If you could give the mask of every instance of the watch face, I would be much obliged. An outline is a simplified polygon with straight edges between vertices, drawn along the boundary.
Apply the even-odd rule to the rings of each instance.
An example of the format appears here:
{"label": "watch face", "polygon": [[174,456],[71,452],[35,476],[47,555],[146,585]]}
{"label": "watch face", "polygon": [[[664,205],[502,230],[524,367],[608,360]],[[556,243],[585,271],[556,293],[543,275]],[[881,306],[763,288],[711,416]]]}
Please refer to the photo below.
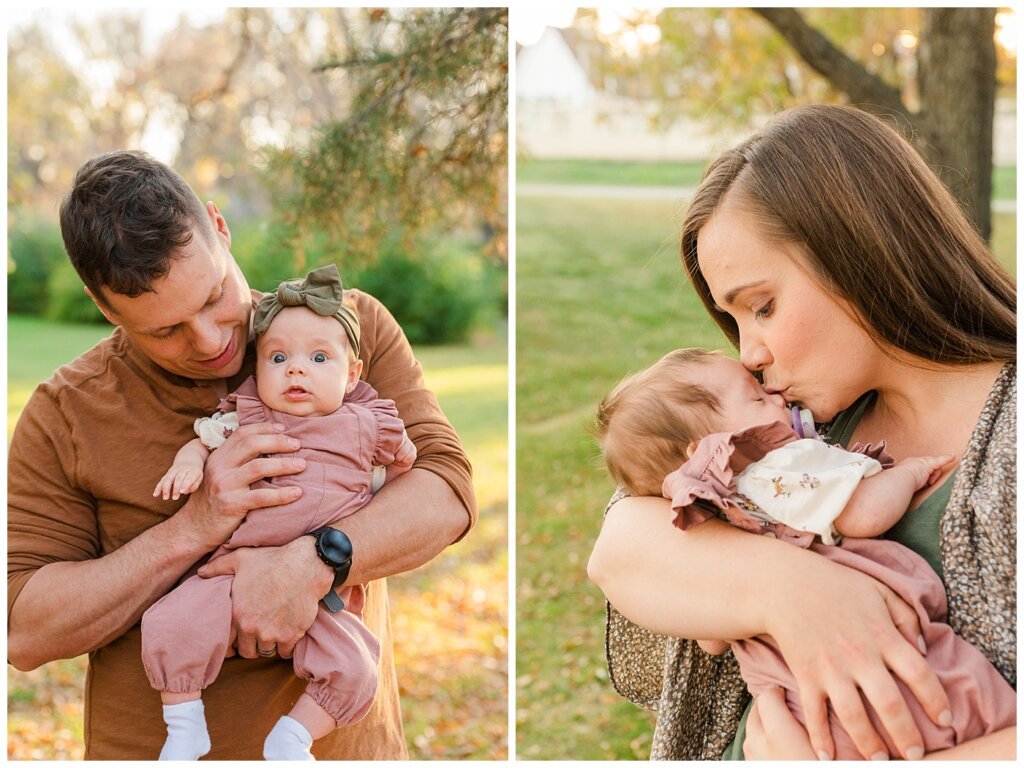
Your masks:
{"label": "watch face", "polygon": [[352,545],[348,536],[344,533],[335,529],[328,529],[321,536],[319,540],[321,550],[323,554],[335,563],[336,567],[350,562],[352,555]]}

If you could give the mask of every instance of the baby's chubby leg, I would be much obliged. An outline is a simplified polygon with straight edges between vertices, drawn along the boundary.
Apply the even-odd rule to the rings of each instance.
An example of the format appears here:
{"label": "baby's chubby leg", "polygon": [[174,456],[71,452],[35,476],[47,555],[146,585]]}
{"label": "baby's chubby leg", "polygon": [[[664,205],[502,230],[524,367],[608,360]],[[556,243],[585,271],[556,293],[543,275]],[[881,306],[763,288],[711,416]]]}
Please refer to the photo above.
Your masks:
{"label": "baby's chubby leg", "polygon": [[313,741],[326,735],[337,727],[336,720],[308,695],[304,692],[287,716],[283,716],[275,725],[264,744],[264,759],[269,760],[315,760],[310,751]]}
{"label": "baby's chubby leg", "polygon": [[215,680],[223,663],[230,635],[231,605],[230,600],[231,576],[204,580],[197,577],[191,577],[147,610],[142,619],[142,655],[144,667],[153,687],[160,692],[167,731],[167,739],[160,755],[161,760],[195,760],[209,752],[211,747],[201,695],[202,690]]}
{"label": "baby's chubby leg", "polygon": [[[373,704],[378,682],[379,643],[358,617],[347,611],[332,615],[321,605],[316,619],[294,648],[293,663],[296,674],[310,683],[288,715],[279,720],[265,742],[264,755],[266,759],[313,760],[310,750],[313,741],[326,735],[338,727],[356,722],[364,716]],[[361,604],[361,600],[354,599],[350,605]]]}
{"label": "baby's chubby leg", "polygon": [[177,694],[165,692],[161,694],[163,705],[163,716],[168,729],[167,738],[159,756],[159,760],[197,760],[210,751],[211,745],[205,717],[204,706],[199,693]]}

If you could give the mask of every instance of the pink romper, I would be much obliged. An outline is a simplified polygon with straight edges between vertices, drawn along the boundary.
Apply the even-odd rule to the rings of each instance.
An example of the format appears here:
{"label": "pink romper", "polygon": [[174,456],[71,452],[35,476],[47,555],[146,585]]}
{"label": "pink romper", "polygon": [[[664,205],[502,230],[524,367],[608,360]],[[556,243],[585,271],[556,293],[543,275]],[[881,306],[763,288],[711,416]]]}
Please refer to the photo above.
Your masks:
{"label": "pink romper", "polygon": [[[286,425],[286,434],[297,439],[302,447],[292,455],[306,459],[306,467],[301,473],[258,481],[253,487],[300,486],[304,495],[289,505],[250,510],[230,538],[210,556],[211,560],[240,547],[281,546],[308,532],[359,510],[370,500],[373,466],[390,465],[403,441],[404,426],[392,401],[378,399],[374,388],[360,381],[341,407],[330,415],[305,418],[272,411],[259,400],[252,377],[221,403],[222,411],[237,408],[240,425],[270,421]],[[162,692],[185,693],[203,690],[217,678],[228,646],[232,615],[231,592],[233,576],[221,576],[205,579],[192,574],[145,612],[142,621],[142,653],[145,670],[153,687]],[[370,709],[376,691],[379,643],[360,620],[364,597],[362,584],[340,590],[346,609],[333,614],[320,603],[315,621],[295,646],[292,662],[297,675],[309,681],[306,692],[342,726],[357,721]]]}
{"label": "pink romper", "polygon": [[[747,531],[775,536],[871,576],[894,590],[918,615],[927,649],[927,661],[937,675],[949,699],[953,722],[947,727],[935,726],[904,682],[895,680],[923,737],[925,753],[947,748],[1014,725],[1017,694],[984,655],[943,623],[947,612],[945,588],[926,560],[902,545],[888,540],[844,538],[838,545],[823,545],[811,534],[759,518],[759,510],[735,490],[734,476],[775,449],[798,439],[794,432],[780,423],[729,433],[718,433],[704,438],[691,458],[663,481],[663,495],[672,500],[675,526],[685,530],[715,516],[714,508],[723,519]],[[749,691],[756,696],[775,685],[784,689],[789,710],[803,725],[804,719],[797,683],[774,640],[766,634],[730,643]],[[836,759],[863,759],[830,707],[829,721],[836,748]],[[866,705],[867,713],[892,754],[899,754],[871,706]],[[883,467],[891,466],[891,457],[854,446],[855,450],[880,460]]]}

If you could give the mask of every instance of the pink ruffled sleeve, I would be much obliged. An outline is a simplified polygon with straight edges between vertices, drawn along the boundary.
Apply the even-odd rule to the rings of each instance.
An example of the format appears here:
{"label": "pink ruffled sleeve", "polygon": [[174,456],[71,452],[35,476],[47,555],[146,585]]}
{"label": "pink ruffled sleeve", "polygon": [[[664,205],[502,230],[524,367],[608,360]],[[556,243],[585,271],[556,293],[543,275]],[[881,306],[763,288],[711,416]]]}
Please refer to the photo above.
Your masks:
{"label": "pink ruffled sleeve", "polygon": [[721,433],[706,437],[700,442],[693,456],[676,470],[668,475],[663,482],[662,495],[671,500],[674,515],[672,524],[684,531],[715,516],[711,506],[725,511],[729,505],[728,498],[733,493],[732,482],[733,474],[729,461],[731,450],[729,434]]}
{"label": "pink ruffled sleeve", "polygon": [[394,401],[378,398],[376,390],[364,381],[358,381],[354,390],[346,398],[346,403],[357,404],[369,410],[375,417],[377,436],[372,462],[376,466],[387,466],[395,462],[395,456],[403,442],[405,433],[404,423],[399,417]]}
{"label": "pink ruffled sleeve", "polygon": [[665,477],[662,489],[663,496],[671,500],[674,515],[672,524],[685,531],[714,517],[721,517],[734,526],[752,533],[773,535],[803,547],[810,546],[814,535],[794,530],[782,524],[752,514],[732,500],[736,493],[734,477],[753,462],[758,461],[771,451],[798,439],[790,427],[779,423],[755,427],[735,433],[716,433],[702,439],[692,457],[677,470]]}
{"label": "pink ruffled sleeve", "polygon": [[876,447],[871,443],[865,444],[858,442],[848,449],[851,452],[860,453],[879,462],[883,470],[891,468],[895,462],[894,458],[886,450],[886,444],[884,440],[881,440]]}
{"label": "pink ruffled sleeve", "polygon": [[238,409],[239,402],[247,402],[254,401],[259,405],[259,399],[258,392],[254,376],[249,376],[238,388],[238,389],[222,398],[218,406],[218,410],[222,413],[229,413]]}

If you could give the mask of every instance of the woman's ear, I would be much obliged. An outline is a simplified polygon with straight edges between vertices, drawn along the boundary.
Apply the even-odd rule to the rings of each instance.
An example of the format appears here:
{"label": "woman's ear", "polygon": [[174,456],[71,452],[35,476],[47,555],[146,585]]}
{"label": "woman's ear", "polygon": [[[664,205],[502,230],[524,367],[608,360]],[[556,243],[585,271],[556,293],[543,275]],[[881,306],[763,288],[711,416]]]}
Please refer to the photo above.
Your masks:
{"label": "woman's ear", "polygon": [[691,459],[696,450],[698,443],[699,442],[694,440],[689,442],[686,447],[684,451],[687,459]]}

